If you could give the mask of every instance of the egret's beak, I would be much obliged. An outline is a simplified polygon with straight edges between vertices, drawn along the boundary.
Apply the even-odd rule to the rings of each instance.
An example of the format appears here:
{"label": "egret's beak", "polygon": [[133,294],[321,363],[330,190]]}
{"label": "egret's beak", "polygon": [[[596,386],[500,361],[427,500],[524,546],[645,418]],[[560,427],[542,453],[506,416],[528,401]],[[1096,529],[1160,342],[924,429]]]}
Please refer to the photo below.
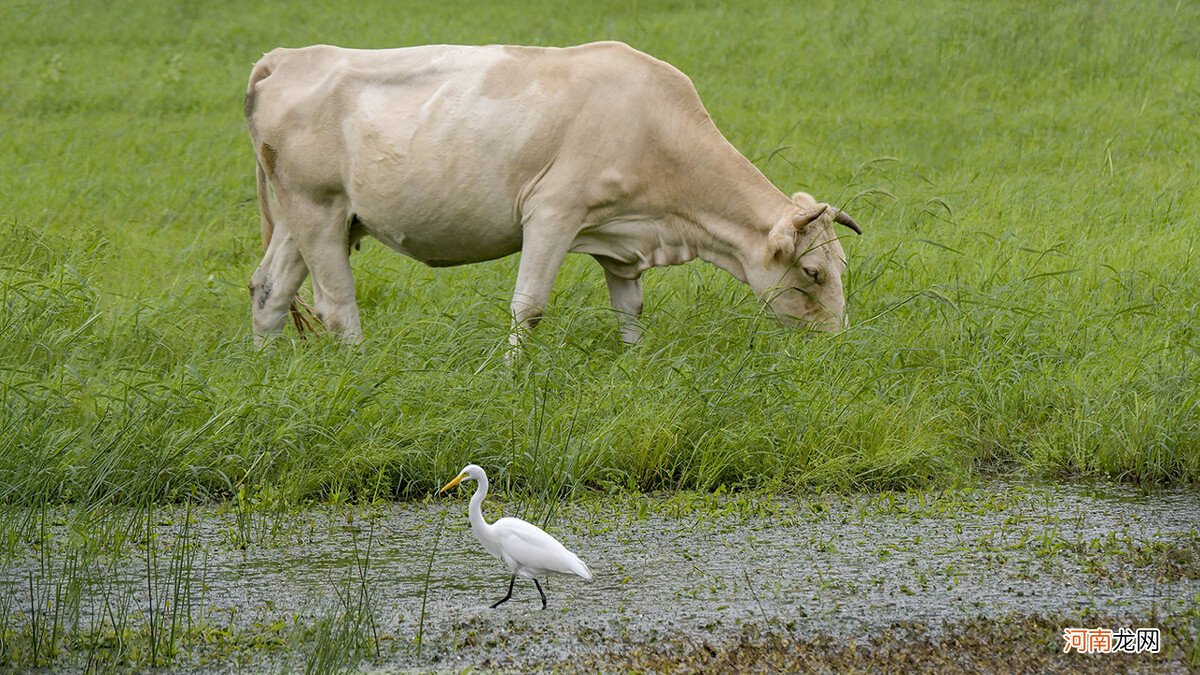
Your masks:
{"label": "egret's beak", "polygon": [[465,474],[460,474],[454,479],[443,487],[439,492],[439,494],[445,492],[459,484],[466,476]]}

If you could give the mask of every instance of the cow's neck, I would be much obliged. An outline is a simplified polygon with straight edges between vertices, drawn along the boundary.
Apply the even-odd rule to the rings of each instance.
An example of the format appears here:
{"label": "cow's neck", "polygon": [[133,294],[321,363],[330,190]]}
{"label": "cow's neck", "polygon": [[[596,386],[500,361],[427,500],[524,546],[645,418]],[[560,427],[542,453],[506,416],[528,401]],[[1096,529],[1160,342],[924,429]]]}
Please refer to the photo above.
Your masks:
{"label": "cow's neck", "polygon": [[668,193],[669,198],[660,203],[641,203],[629,214],[622,214],[579,235],[572,250],[602,256],[631,278],[650,267],[685,263],[698,257],[726,271],[759,293],[763,292],[768,238],[771,228],[783,218],[793,215],[797,207],[731,146],[726,146],[727,153],[713,157],[698,153],[688,165],[697,175],[708,179],[694,181],[685,191]]}
{"label": "cow's neck", "polygon": [[723,269],[739,280],[754,286],[761,273],[768,252],[767,241],[771,228],[782,218],[789,216],[797,208],[786,196],[759,174],[761,184],[743,187],[734,194],[719,195],[692,215],[697,228],[695,246],[700,258]]}

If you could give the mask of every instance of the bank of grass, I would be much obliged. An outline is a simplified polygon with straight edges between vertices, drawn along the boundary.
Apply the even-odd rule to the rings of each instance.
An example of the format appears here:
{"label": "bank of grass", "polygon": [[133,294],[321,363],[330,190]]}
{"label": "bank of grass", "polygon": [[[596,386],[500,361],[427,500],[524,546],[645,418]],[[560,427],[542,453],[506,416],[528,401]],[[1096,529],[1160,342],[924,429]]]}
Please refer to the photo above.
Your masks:
{"label": "bank of grass", "polygon": [[[0,176],[0,501],[221,498],[250,493],[284,501],[425,495],[470,461],[485,465],[506,489],[557,495],[579,489],[874,489],[970,481],[982,474],[1109,478],[1167,484],[1200,481],[1200,400],[1197,303],[1200,11],[1185,3],[933,3],[918,11],[903,3],[762,3],[750,9],[701,4],[590,3],[586,6],[359,3],[355,5],[108,4],[10,4],[0,25],[6,72]],[[848,207],[867,232],[847,241],[852,329],[837,337],[809,337],[775,326],[740,283],[701,263],[647,273],[646,338],[633,350],[620,346],[599,270],[589,259],[568,262],[550,307],[520,364],[510,373],[502,359],[515,259],[442,271],[424,268],[369,242],[354,258],[366,342],[356,347],[286,338],[261,353],[251,346],[246,282],[260,253],[251,156],[239,104],[250,64],[272,46],[322,42],[377,47],[436,42],[567,44],[617,38],[670,61],[691,75],[720,128],[775,183]]]}
{"label": "bank of grass", "polygon": [[[626,671],[689,673],[722,672],[930,672],[1045,672],[1065,670],[1075,673],[1111,673],[1115,672],[1172,673],[1195,668],[1200,659],[1196,638],[1196,617],[1111,617],[1086,614],[1073,618],[1015,614],[1001,617],[978,617],[934,626],[924,622],[899,623],[878,634],[856,639],[835,638],[827,635],[797,636],[774,630],[761,631],[757,626],[749,627],[736,639],[724,641],[658,640],[642,645],[626,645],[607,654],[576,658],[551,665],[557,673]],[[1158,629],[1169,645],[1157,653],[1088,655],[1063,654],[1061,643],[1064,628],[1087,624],[1150,627]]]}

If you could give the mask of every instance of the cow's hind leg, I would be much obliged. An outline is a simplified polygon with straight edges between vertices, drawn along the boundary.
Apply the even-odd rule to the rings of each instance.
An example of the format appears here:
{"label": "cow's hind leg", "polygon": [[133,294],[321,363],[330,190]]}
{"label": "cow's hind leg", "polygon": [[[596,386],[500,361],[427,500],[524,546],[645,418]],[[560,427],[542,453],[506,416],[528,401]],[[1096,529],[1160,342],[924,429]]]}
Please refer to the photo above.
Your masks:
{"label": "cow's hind leg", "polygon": [[640,274],[632,279],[619,276],[610,269],[607,259],[596,255],[596,259],[604,269],[606,284],[609,291],[611,304],[617,315],[623,342],[630,345],[636,344],[641,339],[642,331],[640,317],[643,307],[643,294]]}
{"label": "cow's hind leg", "polygon": [[354,281],[349,260],[351,223],[341,203],[321,204],[306,202],[302,204],[292,204],[292,215],[302,219],[306,226],[305,236],[301,237],[301,252],[314,281],[315,309],[324,326],[349,342],[358,342],[361,338],[361,329],[355,295]]}
{"label": "cow's hind leg", "polygon": [[296,293],[308,272],[297,241],[285,223],[280,223],[275,229],[262,261],[252,277],[249,288],[252,302],[252,315],[256,344],[262,345],[264,338],[281,332]]}
{"label": "cow's hind leg", "polygon": [[[359,221],[355,217],[350,224],[348,246],[348,254],[352,254],[353,250],[361,250],[361,240],[366,234],[365,230]],[[318,278],[314,275],[311,280],[312,284],[314,305],[316,307],[324,307],[328,306]]]}

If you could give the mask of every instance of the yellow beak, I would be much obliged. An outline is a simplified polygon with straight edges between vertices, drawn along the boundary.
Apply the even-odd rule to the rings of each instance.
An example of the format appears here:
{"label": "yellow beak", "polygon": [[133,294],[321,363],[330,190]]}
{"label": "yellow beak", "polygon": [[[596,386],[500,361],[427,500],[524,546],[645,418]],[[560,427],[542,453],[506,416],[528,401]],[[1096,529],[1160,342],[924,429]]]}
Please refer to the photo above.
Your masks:
{"label": "yellow beak", "polygon": [[461,474],[444,486],[438,493],[443,493],[459,484],[466,476],[465,474]]}

